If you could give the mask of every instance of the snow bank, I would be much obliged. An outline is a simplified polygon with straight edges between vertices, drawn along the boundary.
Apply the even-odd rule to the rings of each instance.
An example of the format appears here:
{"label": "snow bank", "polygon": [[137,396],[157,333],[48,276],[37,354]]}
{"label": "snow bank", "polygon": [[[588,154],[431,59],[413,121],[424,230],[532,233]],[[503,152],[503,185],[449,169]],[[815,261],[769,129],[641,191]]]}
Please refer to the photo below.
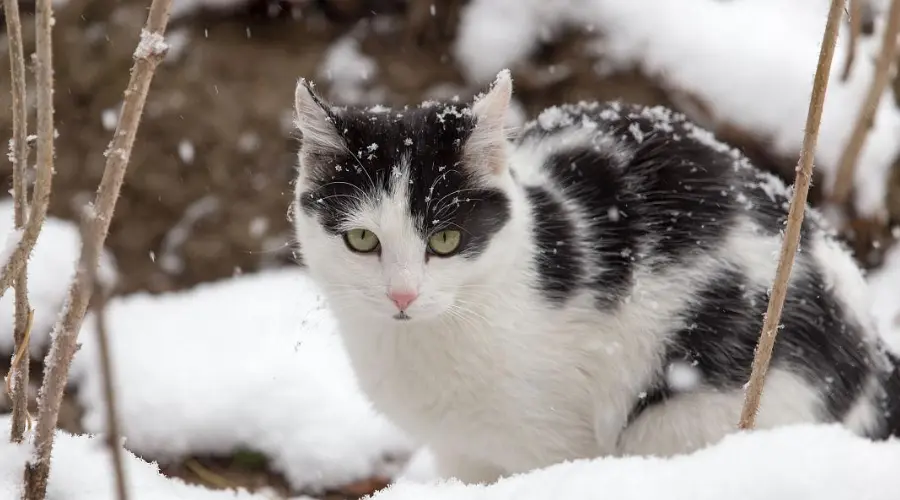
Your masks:
{"label": "snow bank", "polygon": [[[47,495],[47,499],[84,500],[113,500],[117,498],[114,492],[114,476],[108,451],[102,439],[90,436],[75,436],[59,430],[55,439]],[[131,500],[270,500],[267,496],[251,494],[245,491],[214,491],[198,486],[189,485],[177,479],[166,478],[160,473],[157,465],[145,462],[127,451],[123,456],[126,478]],[[0,498],[7,500],[20,498],[22,475],[25,462],[31,454],[31,445],[13,445],[3,438],[0,442]],[[0,428],[9,429],[10,417],[0,417]]]}
{"label": "snow bank", "polygon": [[[454,51],[470,81],[482,84],[492,80],[497,71],[527,57],[541,39],[567,23],[590,27],[604,36],[598,44],[607,63],[615,67],[639,66],[646,74],[658,76],[668,85],[696,95],[708,103],[716,121],[730,123],[770,141],[776,152],[792,158],[800,151],[809,97],[829,2],[825,0],[752,0],[723,2],[719,0],[634,0],[592,0],[549,2],[538,0],[474,0],[464,9]],[[817,153],[817,167],[824,170],[826,182],[832,182],[840,155],[871,80],[874,61],[871,55],[877,52],[884,23],[878,23],[876,34],[861,41],[852,76],[845,84],[839,78],[847,44],[845,35],[839,43],[828,90]],[[900,114],[890,88],[882,100],[856,172],[855,204],[864,215],[874,215],[883,209],[889,168],[900,151]]]}
{"label": "snow bank", "polygon": [[[201,286],[189,291],[158,296],[135,295],[110,301],[107,319],[118,389],[119,411],[127,447],[146,458],[169,461],[190,454],[226,454],[238,448],[250,448],[267,455],[274,470],[283,473],[296,490],[334,487],[372,476],[393,477],[414,449],[400,432],[372,411],[357,387],[349,363],[334,330],[334,319],[322,304],[314,285],[301,269],[284,269],[253,274]],[[77,397],[86,410],[83,422],[88,432],[103,432],[105,421],[95,338],[95,319],[89,316],[79,337],[83,345],[72,366],[72,380],[80,385]]]}
{"label": "snow bank", "polygon": [[[81,247],[81,241],[78,227],[73,222],[47,217],[29,262],[28,274],[29,302],[35,312],[30,347],[30,353],[33,358],[39,359],[48,347],[49,333],[62,307],[70,281],[74,274]],[[0,344],[0,351],[11,355],[14,347],[13,339],[15,298],[13,290],[8,290],[0,300]],[[0,200],[0,239],[15,231],[13,221],[13,203],[10,198]],[[103,252],[98,278],[108,285],[112,285],[116,279],[115,265],[111,253]]]}
{"label": "snow bank", "polygon": [[845,500],[850,498],[871,500],[894,499],[900,491],[900,441],[873,442],[857,437],[839,426],[802,425],[728,436],[718,444],[692,454],[668,459],[635,457],[586,460],[566,463],[508,478],[489,486],[465,486],[457,482],[420,484],[404,480],[373,496],[372,500],[468,500],[541,500],[556,498],[571,500],[612,498],[618,500],[758,500],[787,499]]}

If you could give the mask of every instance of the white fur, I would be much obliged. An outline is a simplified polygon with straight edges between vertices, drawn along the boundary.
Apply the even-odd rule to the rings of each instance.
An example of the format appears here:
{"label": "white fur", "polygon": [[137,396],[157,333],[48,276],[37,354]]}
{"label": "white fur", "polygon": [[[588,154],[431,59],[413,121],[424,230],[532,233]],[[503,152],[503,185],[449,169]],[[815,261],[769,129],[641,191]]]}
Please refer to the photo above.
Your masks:
{"label": "white fur", "polygon": [[[488,482],[507,474],[521,472],[575,458],[634,453],[674,454],[700,448],[735,430],[743,397],[742,390],[717,392],[711,387],[648,409],[623,433],[635,397],[654,377],[675,317],[694,297],[693,292],[724,259],[748,272],[755,281],[770,282],[776,264],[780,239],[746,238],[751,222],[737,224],[720,252],[696,257],[692,262],[661,272],[638,266],[632,295],[613,312],[598,311],[590,294],[574,297],[562,308],[553,308],[536,292],[530,207],[505,168],[484,176],[484,182],[504,190],[512,200],[510,222],[494,236],[482,255],[473,261],[457,257],[425,260],[425,242],[414,232],[404,193],[409,165],[401,161],[391,194],[380,200],[360,200],[360,212],[351,225],[372,230],[382,243],[382,260],[348,251],[341,239],[330,235],[315,221],[298,209],[294,225],[311,273],[324,290],[340,322],[341,332],[361,386],[376,408],[432,449],[442,473],[469,482]],[[769,376],[758,420],[759,428],[816,419],[822,400],[801,377],[773,368]],[[572,143],[573,135],[508,152],[520,183],[543,183],[540,166],[553,149]],[[420,296],[407,311],[413,320],[400,322],[391,317],[397,311],[385,293],[393,286],[413,287]],[[500,100],[477,112],[491,117],[506,91],[499,77]],[[852,415],[862,426],[871,420],[862,407]],[[304,176],[299,175],[297,190],[304,191]],[[569,203],[565,208],[578,216],[578,207]],[[843,272],[835,281],[852,279]]]}

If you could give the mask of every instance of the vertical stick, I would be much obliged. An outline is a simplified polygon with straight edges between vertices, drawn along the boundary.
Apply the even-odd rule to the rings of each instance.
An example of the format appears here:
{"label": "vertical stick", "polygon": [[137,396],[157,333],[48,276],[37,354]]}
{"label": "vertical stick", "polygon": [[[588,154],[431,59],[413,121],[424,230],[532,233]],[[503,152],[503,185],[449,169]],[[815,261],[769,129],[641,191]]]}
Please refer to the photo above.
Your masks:
{"label": "vertical stick", "polygon": [[[106,292],[97,276],[97,270],[95,266],[89,274],[89,281],[95,291],[96,303],[95,309],[97,336],[106,403],[107,441],[115,477],[115,481],[118,500],[128,500],[128,493],[126,483],[120,434],[117,412],[117,402],[112,364],[108,341],[108,334],[106,326],[107,300]],[[83,239],[87,237],[87,231],[83,230]]]}
{"label": "vertical stick", "polygon": [[800,231],[806,206],[809,187],[813,172],[813,162],[825,97],[843,9],[843,0],[832,0],[822,41],[815,75],[799,162],[796,173],[786,228],[772,291],[752,366],[752,371],[746,391],[739,424],[740,429],[753,429],[766,376],[774,345],[791,274],[794,258],[800,239]]}
{"label": "vertical stick", "polygon": [[[23,495],[24,500],[45,500],[52,451],[59,411],[72,359],[77,347],[77,337],[93,290],[88,285],[90,271],[97,268],[124,177],[151,81],[157,67],[164,57],[167,49],[163,37],[172,0],[152,0],[146,25],[134,54],[134,62],[117,126],[106,154],[105,168],[86,227],[86,232],[75,277],[69,289],[64,309],[51,335],[53,342],[45,361],[44,379],[39,395],[39,411],[34,440],[35,452],[25,467]],[[51,0],[41,0],[48,5]]]}
{"label": "vertical stick", "polygon": [[[17,0],[4,0],[4,6],[9,44],[9,50],[12,84],[11,88],[13,127],[13,144],[11,144],[10,158],[13,163],[13,193],[15,210],[14,221],[17,230],[24,230],[27,221],[28,197],[26,182],[26,173],[28,161],[26,91],[24,54],[21,25]],[[29,326],[30,308],[27,289],[27,261],[15,277],[15,318],[13,363],[11,363],[8,384],[11,388],[12,418],[10,437],[13,442],[22,442],[28,418],[27,395],[29,376],[29,367],[27,333]],[[15,356],[21,352],[26,352],[24,356]]]}
{"label": "vertical stick", "polygon": [[841,79],[846,82],[852,70],[857,49],[858,40],[861,34],[862,28],[862,22],[863,4],[864,0],[849,0],[849,14],[850,34],[848,42],[847,53]]}

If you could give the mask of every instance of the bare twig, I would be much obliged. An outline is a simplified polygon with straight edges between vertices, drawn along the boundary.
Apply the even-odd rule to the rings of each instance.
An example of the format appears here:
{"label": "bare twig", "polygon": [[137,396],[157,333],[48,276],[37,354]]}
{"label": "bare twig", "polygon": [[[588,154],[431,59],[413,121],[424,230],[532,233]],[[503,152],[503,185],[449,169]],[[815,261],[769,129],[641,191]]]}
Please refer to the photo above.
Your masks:
{"label": "bare twig", "polygon": [[850,29],[846,59],[842,73],[841,80],[846,81],[851,73],[857,50],[858,40],[860,37],[862,29],[863,4],[865,0],[849,0],[850,9],[848,15]]}
{"label": "bare twig", "polygon": [[124,101],[114,136],[106,153],[107,161],[87,225],[86,233],[75,277],[70,287],[63,312],[54,328],[52,345],[45,361],[44,378],[39,397],[39,412],[34,439],[35,451],[25,470],[25,486],[22,497],[26,500],[41,500],[45,498],[54,436],[61,402],[70,367],[77,345],[77,337],[93,290],[88,286],[89,274],[98,266],[100,254],[106,238],[135,138],[151,81],[157,67],[164,57],[167,49],[163,36],[169,15],[171,0],[152,0],[146,25],[141,34],[141,39],[134,53],[135,62],[132,68],[130,80],[124,94]]}
{"label": "bare twig", "polygon": [[[40,233],[47,210],[51,189],[53,171],[54,149],[53,67],[52,58],[52,0],[38,0],[36,11],[36,38],[37,110],[37,171],[30,214],[19,242],[6,263],[5,261],[0,269],[0,298],[13,283],[21,275]],[[16,137],[16,149],[26,142]],[[10,3],[14,3],[6,0],[7,10]],[[11,54],[15,52],[10,43]],[[12,71],[17,72],[15,63]]]}
{"label": "bare twig", "polygon": [[900,0],[893,0],[890,6],[886,25],[884,30],[881,49],[875,65],[874,75],[867,94],[858,114],[850,136],[840,158],[831,196],[831,201],[839,207],[844,205],[849,197],[854,185],[853,178],[856,165],[877,111],[878,106],[890,80],[892,66],[895,62],[898,46],[898,34],[900,34]]}
{"label": "bare twig", "polygon": [[779,260],[764,322],[752,365],[752,372],[747,387],[739,424],[740,429],[753,429],[774,345],[791,274],[794,258],[800,239],[800,231],[806,206],[809,187],[813,172],[813,162],[825,97],[843,9],[843,0],[832,0],[822,41],[812,91],[799,162],[797,169],[784,237]]}
{"label": "bare twig", "polygon": [[[109,350],[108,335],[106,325],[106,310],[107,296],[97,275],[97,267],[89,268],[88,280],[93,288],[95,295],[95,309],[97,336],[106,403],[107,437],[107,445],[109,449],[115,476],[117,495],[118,500],[127,500],[129,496],[126,484],[118,417],[117,412],[117,403],[112,363]],[[87,219],[86,217],[82,227],[82,239],[86,240],[88,236],[87,227]]]}
{"label": "bare twig", "polygon": [[[8,36],[12,86],[11,91],[13,118],[13,141],[10,145],[10,159],[13,164],[13,191],[15,211],[14,222],[17,230],[23,231],[27,221],[28,195],[26,184],[26,175],[29,153],[29,147],[27,141],[27,122],[25,68],[21,23],[17,0],[4,0],[4,9]],[[27,407],[27,393],[29,374],[29,364],[26,356],[20,357],[26,361],[15,362],[15,353],[8,377],[8,383],[11,387],[10,396],[12,403],[12,418],[10,437],[13,442],[21,442],[29,419]],[[22,267],[15,275],[15,306],[14,353],[27,352],[28,348],[27,336],[30,326],[29,319],[31,315],[27,287],[27,263],[23,262]]]}

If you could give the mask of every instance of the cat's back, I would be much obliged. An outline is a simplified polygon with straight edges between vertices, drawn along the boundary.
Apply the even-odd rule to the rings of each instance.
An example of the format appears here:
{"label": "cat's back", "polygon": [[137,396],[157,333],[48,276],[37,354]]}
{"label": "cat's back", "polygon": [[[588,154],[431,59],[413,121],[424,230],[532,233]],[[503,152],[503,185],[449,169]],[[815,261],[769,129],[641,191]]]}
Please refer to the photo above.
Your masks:
{"label": "cat's back", "polygon": [[[621,323],[625,317],[658,318],[655,322],[641,319],[641,328],[667,339],[660,373],[666,373],[668,365],[688,360],[702,372],[702,381],[721,390],[738,389],[746,380],[778,261],[790,200],[790,191],[781,180],[754,167],[740,152],[716,140],[713,135],[672,110],[613,102],[569,104],[550,108],[524,127],[513,146],[513,168],[531,203],[539,283],[545,297],[563,307],[574,296],[589,290],[596,299],[596,307]],[[872,409],[882,375],[877,360],[878,341],[868,314],[867,292],[861,271],[817,211],[807,208],[782,322],[784,329],[776,348],[774,366],[800,376],[823,396],[823,420],[849,420],[859,404]],[[662,375],[647,392],[665,400],[677,394]],[[871,431],[877,419],[870,416],[858,430]]]}

